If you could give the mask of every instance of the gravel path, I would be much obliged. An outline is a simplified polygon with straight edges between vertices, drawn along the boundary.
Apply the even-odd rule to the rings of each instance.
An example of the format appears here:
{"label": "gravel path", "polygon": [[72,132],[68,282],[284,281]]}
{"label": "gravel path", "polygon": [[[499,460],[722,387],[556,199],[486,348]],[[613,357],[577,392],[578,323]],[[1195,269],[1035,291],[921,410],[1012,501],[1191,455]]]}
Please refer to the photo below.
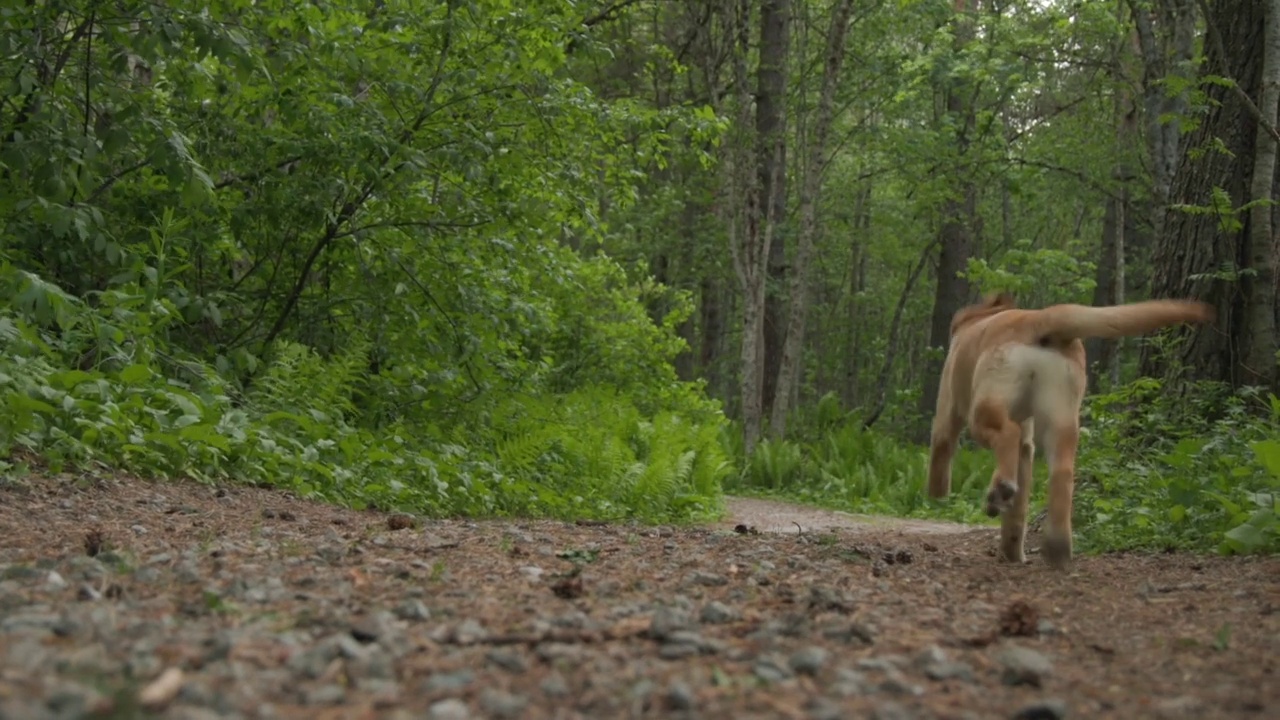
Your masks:
{"label": "gravel path", "polygon": [[910,523],[860,524],[856,517],[732,499],[729,522],[702,528],[579,525],[537,521],[438,522],[306,503],[266,489],[147,482],[114,476],[0,481],[0,719],[89,718],[646,718],[1265,718],[1280,715],[1280,560],[1177,555],[1133,555],[1081,558],[1067,576],[1049,572],[1035,559],[1023,568],[998,565],[993,557],[994,529]]}

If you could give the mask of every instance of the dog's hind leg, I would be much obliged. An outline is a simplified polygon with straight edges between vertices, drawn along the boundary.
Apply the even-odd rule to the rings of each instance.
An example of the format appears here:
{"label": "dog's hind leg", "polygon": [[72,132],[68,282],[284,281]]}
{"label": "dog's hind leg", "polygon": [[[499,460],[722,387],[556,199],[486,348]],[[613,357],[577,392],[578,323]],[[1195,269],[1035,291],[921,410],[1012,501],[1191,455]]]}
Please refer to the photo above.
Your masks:
{"label": "dog's hind leg", "polygon": [[1021,425],[1011,419],[1005,402],[1001,398],[988,396],[976,398],[970,425],[972,436],[982,446],[990,449],[995,453],[997,467],[992,477],[986,500],[986,512],[989,517],[995,517],[1008,509],[1018,493],[1018,471],[1022,434]]}
{"label": "dog's hind leg", "polygon": [[1071,522],[1074,485],[1074,467],[1079,438],[1079,425],[1074,416],[1055,423],[1046,440],[1050,471],[1047,506],[1047,519],[1041,553],[1050,566],[1059,569],[1065,568],[1072,556],[1072,526]]}
{"label": "dog's hind leg", "polygon": [[1003,508],[1001,528],[1000,559],[1018,564],[1025,562],[1024,546],[1029,500],[1033,484],[1034,436],[1034,420],[1028,419],[1021,424],[1021,441],[1019,449],[1016,491],[1010,503]]}
{"label": "dog's hind leg", "polygon": [[954,417],[949,410],[945,413],[935,416],[932,426],[928,478],[928,494],[930,498],[939,499],[947,496],[951,488],[951,466],[963,425],[963,421]]}

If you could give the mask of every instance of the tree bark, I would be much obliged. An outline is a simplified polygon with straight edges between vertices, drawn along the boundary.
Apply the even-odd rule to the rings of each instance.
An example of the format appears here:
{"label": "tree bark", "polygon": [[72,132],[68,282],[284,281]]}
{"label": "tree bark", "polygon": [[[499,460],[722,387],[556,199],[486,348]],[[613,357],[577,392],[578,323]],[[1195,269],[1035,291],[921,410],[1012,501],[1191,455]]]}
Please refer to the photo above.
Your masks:
{"label": "tree bark", "polygon": [[1142,82],[1147,146],[1151,167],[1151,190],[1153,198],[1151,224],[1155,238],[1162,237],[1173,179],[1180,153],[1181,119],[1189,109],[1185,91],[1169,94],[1167,82],[1172,79],[1182,88],[1192,82],[1196,24],[1195,0],[1154,0],[1150,3],[1139,0],[1128,0],[1133,17],[1138,46],[1143,59],[1143,75]]}
{"label": "tree bark", "polygon": [[1242,382],[1276,390],[1277,366],[1275,259],[1276,255],[1276,236],[1273,230],[1273,202],[1276,177],[1277,141],[1274,136],[1280,99],[1280,0],[1266,0],[1264,9],[1263,54],[1258,106],[1261,114],[1255,133],[1255,150],[1250,192],[1249,229],[1247,254],[1254,274],[1246,285],[1248,313]]}
{"label": "tree bark", "polygon": [[777,439],[784,438],[792,393],[798,377],[804,338],[810,268],[817,230],[817,211],[827,159],[827,143],[834,117],[834,99],[845,54],[846,39],[853,8],[853,0],[836,0],[824,53],[824,62],[812,141],[808,150],[808,159],[804,169],[800,201],[800,226],[794,267],[791,276],[788,313],[785,338],[770,420],[770,434]]}
{"label": "tree bark", "polygon": [[[931,417],[935,411],[941,370],[950,339],[950,326],[953,315],[969,300],[970,289],[968,281],[958,274],[966,268],[973,251],[972,224],[976,213],[977,193],[971,173],[964,163],[975,121],[970,89],[965,82],[952,82],[943,88],[946,104],[946,112],[957,129],[955,140],[960,191],[958,198],[948,198],[943,204],[939,238],[941,245],[938,262],[934,301],[930,324],[929,347],[936,351],[926,359],[923,386],[919,409],[923,418]],[[971,0],[956,0],[954,22],[954,49],[959,54],[972,38]],[[917,427],[917,439],[924,440],[928,438],[928,422]]]}
{"label": "tree bark", "polygon": [[886,344],[885,353],[875,385],[876,402],[864,418],[863,427],[869,429],[878,420],[886,406],[892,368],[896,356],[904,311],[912,290],[936,243],[930,243],[922,252],[916,264],[909,270],[906,282],[895,307]]}
{"label": "tree bark", "polygon": [[[760,7],[760,44],[757,80],[755,129],[758,141],[758,176],[764,221],[773,226],[775,233],[782,234],[787,204],[786,163],[786,110],[788,85],[788,55],[790,43],[791,0],[762,0]],[[765,335],[763,343],[764,360],[763,413],[768,416],[777,393],[776,380],[781,363],[785,330],[783,300],[780,295],[788,273],[785,242],[782,237],[775,236],[768,251],[768,276],[763,323]]]}
{"label": "tree bark", "polygon": [[[1249,333],[1250,321],[1265,311],[1275,314],[1274,289],[1259,288],[1253,273],[1263,274],[1261,285],[1270,283],[1264,256],[1251,251],[1253,212],[1242,215],[1236,211],[1252,194],[1252,186],[1266,184],[1254,176],[1260,131],[1271,131],[1257,122],[1255,97],[1261,95],[1266,5],[1260,2],[1233,2],[1208,5],[1205,74],[1228,78],[1236,83],[1234,88],[1218,83],[1206,83],[1207,103],[1199,125],[1183,139],[1188,149],[1204,149],[1203,154],[1185,155],[1173,178],[1172,202],[1216,209],[1214,213],[1189,213],[1172,206],[1165,215],[1165,233],[1155,239],[1152,263],[1152,295],[1159,297],[1197,297],[1216,306],[1219,315],[1213,327],[1194,332],[1179,330],[1176,335],[1185,339],[1173,354],[1156,353],[1150,345],[1144,347],[1141,362],[1142,373],[1159,376],[1167,372],[1173,359],[1186,368],[1189,379],[1219,380],[1238,387],[1254,380],[1245,370],[1246,352],[1256,340]],[[1255,338],[1266,345],[1275,343],[1274,337]],[[1263,172],[1263,181],[1268,173],[1274,189],[1275,173]],[[1274,103],[1268,110],[1275,117]]]}
{"label": "tree bark", "polygon": [[774,219],[763,209],[769,199],[762,194],[758,177],[758,152],[774,152],[772,181],[775,188],[783,168],[776,160],[786,138],[780,131],[768,139],[750,132],[752,105],[747,68],[750,28],[750,0],[736,0],[727,16],[727,35],[734,40],[732,70],[735,93],[735,129],[739,136],[726,144],[726,182],[730,195],[727,211],[729,243],[734,266],[742,292],[741,382],[740,386],[744,447],[746,454],[752,454],[761,435],[763,422],[764,342],[765,292],[767,276],[767,264],[775,226]]}

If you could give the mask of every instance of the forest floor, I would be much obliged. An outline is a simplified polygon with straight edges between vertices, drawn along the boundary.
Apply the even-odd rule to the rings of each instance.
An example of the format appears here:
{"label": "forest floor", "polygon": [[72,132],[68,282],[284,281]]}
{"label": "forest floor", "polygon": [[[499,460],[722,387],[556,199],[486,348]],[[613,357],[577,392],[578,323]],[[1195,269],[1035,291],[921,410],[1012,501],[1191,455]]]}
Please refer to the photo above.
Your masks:
{"label": "forest floor", "polygon": [[730,499],[727,521],[703,527],[577,524],[546,521],[428,521],[304,502],[274,490],[140,480],[114,475],[0,479],[0,718],[435,718],[1060,718],[1260,718],[1280,716],[1280,559],[1131,553],[1078,559],[1068,574],[1050,572],[1034,554],[1024,567],[996,563],[994,528],[866,518],[759,500]]}

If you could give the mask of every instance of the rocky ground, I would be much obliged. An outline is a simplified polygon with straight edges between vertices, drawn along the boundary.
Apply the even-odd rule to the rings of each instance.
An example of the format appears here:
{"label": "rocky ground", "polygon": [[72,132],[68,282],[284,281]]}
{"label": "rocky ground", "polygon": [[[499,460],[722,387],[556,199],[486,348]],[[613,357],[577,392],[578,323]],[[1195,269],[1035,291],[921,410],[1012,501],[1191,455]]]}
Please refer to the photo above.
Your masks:
{"label": "rocky ground", "polygon": [[729,520],[713,527],[679,528],[524,521],[440,522],[307,503],[270,490],[79,476],[0,482],[0,719],[82,718],[614,718],[637,717],[744,718],[1263,718],[1280,716],[1280,560],[1179,555],[1129,555],[1081,558],[1065,576],[1047,570],[1036,558],[1022,568],[996,564],[994,529],[879,521],[758,501],[733,501]]}

